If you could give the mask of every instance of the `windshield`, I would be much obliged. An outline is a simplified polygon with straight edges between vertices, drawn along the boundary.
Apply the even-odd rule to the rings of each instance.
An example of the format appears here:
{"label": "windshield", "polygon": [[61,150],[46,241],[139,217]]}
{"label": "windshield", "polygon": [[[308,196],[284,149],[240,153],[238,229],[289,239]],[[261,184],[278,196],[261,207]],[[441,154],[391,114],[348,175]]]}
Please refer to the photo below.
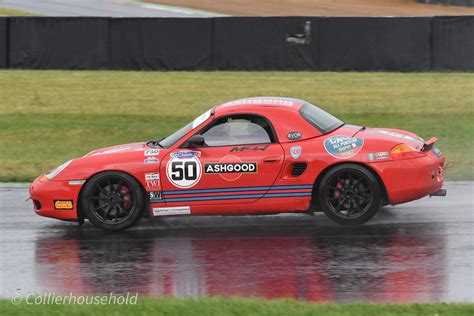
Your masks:
{"label": "windshield", "polygon": [[212,114],[211,110],[209,110],[199,116],[191,122],[187,124],[183,127],[159,142],[159,146],[160,145],[165,148],[168,148],[174,144],[178,141],[184,136],[192,130],[196,128],[206,121],[211,115]]}
{"label": "windshield", "polygon": [[311,104],[307,103],[300,108],[300,113],[302,117],[312,125],[318,129],[321,133],[325,134],[329,133],[342,126],[344,122],[335,117],[323,110]]}

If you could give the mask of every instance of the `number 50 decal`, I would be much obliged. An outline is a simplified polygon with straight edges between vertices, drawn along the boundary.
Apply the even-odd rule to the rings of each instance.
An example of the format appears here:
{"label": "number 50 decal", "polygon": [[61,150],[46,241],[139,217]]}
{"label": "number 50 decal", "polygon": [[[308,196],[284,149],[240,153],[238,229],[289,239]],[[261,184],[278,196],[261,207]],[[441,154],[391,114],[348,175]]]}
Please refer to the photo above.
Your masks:
{"label": "number 50 decal", "polygon": [[173,157],[167,162],[166,172],[168,180],[175,186],[181,188],[189,188],[193,186],[198,183],[201,177],[202,173],[202,169],[200,161],[197,157],[183,158]]}

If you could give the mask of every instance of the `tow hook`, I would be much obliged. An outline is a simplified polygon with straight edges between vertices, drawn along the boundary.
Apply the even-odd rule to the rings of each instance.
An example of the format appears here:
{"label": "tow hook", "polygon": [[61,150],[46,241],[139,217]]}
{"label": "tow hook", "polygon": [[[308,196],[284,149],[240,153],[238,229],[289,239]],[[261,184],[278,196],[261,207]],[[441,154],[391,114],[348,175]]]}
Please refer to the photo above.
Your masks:
{"label": "tow hook", "polygon": [[446,196],[447,194],[447,190],[445,189],[439,189],[439,190],[431,194],[430,193],[430,197],[435,196]]}

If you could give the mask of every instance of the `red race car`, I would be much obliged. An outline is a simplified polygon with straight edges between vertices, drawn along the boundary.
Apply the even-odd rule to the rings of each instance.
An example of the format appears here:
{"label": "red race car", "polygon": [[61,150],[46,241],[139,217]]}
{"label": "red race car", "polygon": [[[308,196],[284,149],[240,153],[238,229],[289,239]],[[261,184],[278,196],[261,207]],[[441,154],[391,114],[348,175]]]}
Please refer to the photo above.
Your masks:
{"label": "red race car", "polygon": [[256,97],[236,100],[214,107],[171,135],[161,140],[120,145],[93,151],[82,157],[71,160],[39,177],[31,184],[30,193],[36,213],[43,216],[83,223],[86,218],[94,225],[105,230],[119,230],[132,226],[141,216],[150,217],[191,215],[234,215],[253,214],[257,215],[298,212],[311,214],[316,211],[323,211],[331,220],[344,225],[361,224],[373,217],[382,205],[405,203],[428,195],[445,196],[443,185],[445,157],[434,145],[436,137],[425,141],[413,133],[385,128],[369,128],[347,124],[321,109],[304,100],[276,97]]}

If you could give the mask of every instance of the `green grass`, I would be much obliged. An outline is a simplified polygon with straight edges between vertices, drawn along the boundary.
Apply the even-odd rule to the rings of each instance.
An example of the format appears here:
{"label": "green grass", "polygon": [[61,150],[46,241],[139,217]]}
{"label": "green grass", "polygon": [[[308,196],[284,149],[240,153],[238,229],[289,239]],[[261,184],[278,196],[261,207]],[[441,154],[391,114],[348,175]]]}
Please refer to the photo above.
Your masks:
{"label": "green grass", "polygon": [[473,315],[474,311],[474,305],[453,303],[449,304],[438,303],[430,304],[344,304],[340,305],[326,303],[320,304],[300,302],[288,299],[282,300],[233,299],[211,298],[193,299],[143,298],[138,300],[137,305],[28,305],[24,303],[19,305],[14,305],[7,300],[0,300],[0,311],[2,315],[84,315],[164,315],[209,316],[214,315],[223,316],[230,315],[261,316],[270,315],[275,316],[320,315],[329,316],[338,315],[349,316],[353,315],[376,316],[382,315],[387,316],[401,315],[422,316]]}
{"label": "green grass", "polygon": [[37,14],[35,14],[23,11],[13,9],[1,8],[0,9],[0,16],[33,16]]}
{"label": "green grass", "polygon": [[382,73],[290,72],[125,72],[103,71],[47,71],[3,70],[0,75],[0,181],[29,181],[41,173],[71,158],[83,155],[93,149],[121,143],[153,139],[167,135],[214,105],[240,97],[269,95],[288,96],[306,99],[324,108],[347,122],[373,127],[388,127],[404,129],[414,132],[425,138],[435,135],[439,137],[438,146],[445,152],[447,160],[455,162],[456,166],[447,171],[448,180],[474,180],[473,169],[474,73]]}

